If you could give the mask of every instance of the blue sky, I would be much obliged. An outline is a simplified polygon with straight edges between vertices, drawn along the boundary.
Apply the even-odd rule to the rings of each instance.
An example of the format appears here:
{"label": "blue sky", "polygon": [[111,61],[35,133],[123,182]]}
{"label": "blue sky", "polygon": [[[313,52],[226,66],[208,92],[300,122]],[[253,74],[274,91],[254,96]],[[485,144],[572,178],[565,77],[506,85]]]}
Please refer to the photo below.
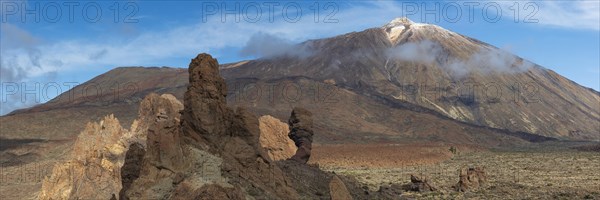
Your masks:
{"label": "blue sky", "polygon": [[[160,66],[187,67],[190,58],[201,52],[209,52],[223,63],[255,58],[256,55],[240,54],[241,50],[252,36],[260,33],[273,35],[284,41],[296,43],[309,39],[323,38],[383,25],[397,17],[406,16],[416,22],[433,23],[455,32],[478,39],[511,52],[552,70],[584,86],[600,90],[600,4],[598,0],[588,1],[430,1],[426,3],[405,1],[288,1],[284,2],[266,1],[205,1],[201,2],[189,1],[15,1],[0,0],[0,49],[1,53],[0,90],[0,114],[5,114],[13,110],[44,102],[65,91],[75,83],[82,83],[117,66]],[[61,85],[59,89],[43,87],[49,83]],[[40,97],[36,99],[33,94],[23,94],[25,90],[37,92]]]}

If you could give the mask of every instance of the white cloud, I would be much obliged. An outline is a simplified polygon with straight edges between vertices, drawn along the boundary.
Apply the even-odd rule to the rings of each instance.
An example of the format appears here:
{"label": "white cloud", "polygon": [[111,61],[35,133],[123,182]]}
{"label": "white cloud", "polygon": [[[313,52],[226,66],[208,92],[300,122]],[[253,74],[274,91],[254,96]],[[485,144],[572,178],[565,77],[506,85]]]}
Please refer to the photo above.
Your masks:
{"label": "white cloud", "polygon": [[405,61],[427,64],[437,64],[448,72],[449,75],[455,78],[463,78],[472,72],[478,72],[483,74],[498,73],[519,73],[524,72],[534,66],[534,64],[520,59],[515,56],[506,50],[491,48],[482,48],[478,51],[472,54],[465,60],[453,57],[450,57],[447,61],[440,63],[440,60],[447,55],[442,46],[437,42],[429,40],[425,40],[417,42],[410,42],[388,49],[386,53],[388,57],[394,60]]}
{"label": "white cloud", "polygon": [[244,56],[268,57],[285,56],[289,56],[303,58],[310,56],[314,53],[308,46],[304,45],[299,45],[285,38],[283,38],[270,34],[260,32],[253,35],[248,41],[245,46],[241,49],[240,54]]}
{"label": "white cloud", "polygon": [[563,28],[587,30],[600,30],[600,1],[594,0],[587,0],[583,1],[579,0],[579,1],[501,1],[497,3],[502,5],[505,16],[512,18],[514,17],[514,11],[509,8],[518,2],[520,8],[519,16],[520,23],[529,18],[527,16],[531,14],[530,18],[538,21],[533,24],[544,25]]}
{"label": "white cloud", "polygon": [[388,57],[395,59],[406,61],[421,63],[430,64],[434,63],[439,56],[443,52],[443,48],[439,43],[428,40],[416,42],[410,42],[391,48],[386,52]]}

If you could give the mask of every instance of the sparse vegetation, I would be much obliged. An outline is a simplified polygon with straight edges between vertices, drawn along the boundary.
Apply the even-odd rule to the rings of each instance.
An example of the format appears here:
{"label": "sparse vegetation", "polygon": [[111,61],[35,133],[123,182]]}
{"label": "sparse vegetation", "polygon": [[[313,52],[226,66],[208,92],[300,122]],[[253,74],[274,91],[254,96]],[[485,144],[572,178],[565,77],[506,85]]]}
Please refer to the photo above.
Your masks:
{"label": "sparse vegetation", "polygon": [[[386,183],[406,184],[410,182],[410,173],[422,173],[427,175],[430,182],[438,187],[441,191],[423,194],[412,192],[407,192],[402,195],[409,198],[426,199],[461,199],[465,198],[488,199],[550,199],[554,198],[563,199],[600,199],[600,154],[589,152],[563,151],[529,151],[520,152],[506,151],[464,153],[436,164],[423,164],[411,166],[400,166],[396,168],[336,169],[337,173],[352,175],[358,178],[362,182],[368,184],[373,191],[381,184]],[[462,166],[484,166],[488,177],[488,182],[484,188],[476,191],[463,193],[456,192],[450,187],[458,182],[458,169]],[[572,158],[587,158],[579,159],[576,163],[572,162]],[[367,175],[371,178],[366,180]]]}
{"label": "sparse vegetation", "polygon": [[452,154],[456,154],[457,152],[457,150],[455,146],[451,146],[449,149],[449,150]]}

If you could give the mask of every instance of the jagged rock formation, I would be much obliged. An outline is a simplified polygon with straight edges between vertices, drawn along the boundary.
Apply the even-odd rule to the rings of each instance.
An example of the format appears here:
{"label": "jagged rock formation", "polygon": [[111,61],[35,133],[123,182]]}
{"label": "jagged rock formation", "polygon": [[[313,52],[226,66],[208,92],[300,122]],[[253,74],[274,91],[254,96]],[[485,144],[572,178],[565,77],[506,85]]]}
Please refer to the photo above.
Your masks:
{"label": "jagged rock formation", "polygon": [[80,134],[74,145],[70,158],[66,162],[57,164],[54,168],[50,177],[46,177],[43,181],[39,199],[86,199],[99,198],[108,199],[115,195],[121,190],[121,181],[120,170],[124,160],[126,150],[133,136],[126,130],[121,127],[118,120],[111,115],[106,117],[98,123],[88,123],[85,130]]}
{"label": "jagged rock formation", "polygon": [[[127,189],[135,178],[139,175],[141,156],[145,155],[146,137],[151,146],[157,141],[154,133],[160,131],[163,127],[168,128],[176,127],[179,123],[178,112],[184,107],[174,96],[167,94],[162,95],[150,94],[140,103],[139,118],[132,123],[130,131],[121,127],[119,121],[111,114],[98,123],[88,123],[85,130],[80,134],[73,147],[70,159],[63,163],[55,166],[51,175],[44,180],[39,197],[41,199],[89,199],[96,198],[107,199],[120,196],[120,192],[123,188]],[[157,153],[157,151],[150,149],[149,153]],[[160,138],[160,140],[167,140],[170,138]],[[160,151],[169,151],[164,148]]]}
{"label": "jagged rock formation", "polygon": [[303,163],[307,163],[310,157],[312,147],[313,135],[313,128],[312,113],[306,109],[295,107],[292,112],[288,124],[290,128],[289,138],[293,140],[298,149],[295,154],[291,159]]}
{"label": "jagged rock formation", "polygon": [[284,160],[292,157],[296,153],[297,148],[292,140],[288,137],[289,129],[288,125],[280,121],[280,120],[269,115],[259,117],[260,138],[259,138],[261,146],[265,149],[270,159],[274,161],[280,160]]}
{"label": "jagged rock formation", "polygon": [[[183,108],[183,104],[177,100],[174,96],[166,95],[159,96],[155,94],[149,94],[140,105],[140,113],[139,120],[135,120],[131,130],[135,131],[144,132],[146,137],[146,148],[144,153],[135,148],[130,148],[127,155],[131,155],[131,160],[137,160],[138,162],[123,166],[123,168],[129,168],[132,170],[123,170],[121,175],[131,174],[130,179],[124,180],[122,184],[128,186],[119,192],[121,199],[128,199],[126,191],[132,191],[137,192],[136,188],[141,184],[149,182],[153,183],[159,177],[172,176],[173,171],[185,167],[184,163],[183,150],[179,141],[181,136],[179,128],[180,120],[180,112]],[[149,195],[143,197],[157,197]]]}
{"label": "jagged rock formation", "polygon": [[464,167],[459,170],[459,181],[456,186],[453,187],[458,191],[463,192],[465,192],[471,190],[476,189],[484,185],[487,181],[487,177],[484,168],[480,167],[477,167],[471,168]]}
{"label": "jagged rock formation", "polygon": [[148,135],[148,149],[144,159],[140,177],[134,181],[130,189],[124,192],[124,198],[157,199],[192,199],[211,198],[238,199],[250,196],[260,199],[284,197],[294,199],[298,197],[281,170],[268,157],[259,144],[259,125],[257,117],[240,108],[234,111],[228,108],[226,104],[226,86],[224,80],[219,76],[218,65],[217,61],[207,54],[200,54],[190,63],[189,72],[190,84],[184,98],[184,107],[181,125],[177,127],[175,122],[166,120],[161,127],[170,127],[154,132],[150,131]]}
{"label": "jagged rock formation", "polygon": [[411,175],[411,183],[410,188],[412,191],[423,192],[430,191],[434,191],[436,190],[435,187],[434,187],[429,184],[426,176],[421,176]]}

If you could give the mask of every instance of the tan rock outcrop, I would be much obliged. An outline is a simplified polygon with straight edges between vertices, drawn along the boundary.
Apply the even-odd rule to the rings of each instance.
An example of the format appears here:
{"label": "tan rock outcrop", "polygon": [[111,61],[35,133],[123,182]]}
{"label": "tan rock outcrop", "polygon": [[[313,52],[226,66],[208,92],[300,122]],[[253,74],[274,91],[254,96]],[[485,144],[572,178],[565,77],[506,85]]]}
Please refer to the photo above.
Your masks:
{"label": "tan rock outcrop", "polygon": [[292,140],[288,137],[289,129],[288,125],[280,121],[280,120],[269,115],[259,117],[260,138],[259,138],[261,146],[265,149],[270,159],[275,161],[278,160],[283,160],[291,158],[296,152],[297,148]]}
{"label": "tan rock outcrop", "polygon": [[[103,199],[118,198],[124,185],[128,188],[133,180],[139,176],[140,162],[141,158],[137,157],[146,155],[146,137],[150,145],[155,146],[162,141],[178,140],[175,134],[171,134],[169,138],[164,135],[159,139],[155,133],[164,130],[172,130],[179,125],[179,111],[184,107],[174,96],[167,94],[160,95],[150,94],[140,104],[138,119],[133,122],[130,131],[121,127],[119,121],[111,114],[98,123],[89,123],[74,144],[70,157],[65,162],[56,164],[50,177],[46,177],[42,184],[42,189],[39,195],[39,199]],[[181,155],[178,159],[166,158],[153,162],[162,167],[171,167],[180,164],[182,159]],[[157,145],[161,147],[149,149],[148,154],[160,154],[159,151],[170,152],[178,149],[168,146]],[[125,165],[127,156],[130,164]]]}
{"label": "tan rock outcrop", "polygon": [[344,183],[338,176],[334,175],[331,180],[329,184],[331,200],[352,200],[353,198],[349,192],[345,184]]}
{"label": "tan rock outcrop", "polygon": [[98,123],[88,123],[85,129],[79,136],[75,143],[69,159],[62,163],[56,164],[50,177],[46,177],[43,181],[39,199],[87,199],[98,198],[109,199],[114,196],[117,196],[121,188],[121,182],[120,169],[123,164],[126,151],[129,145],[128,140],[132,135],[126,130],[121,127],[118,120],[111,115],[106,117]]}
{"label": "tan rock outcrop", "polygon": [[477,189],[483,186],[487,181],[487,176],[485,171],[484,168],[480,167],[472,167],[468,168],[466,167],[462,167],[459,171],[459,181],[454,188],[458,191],[464,192],[467,191]]}

